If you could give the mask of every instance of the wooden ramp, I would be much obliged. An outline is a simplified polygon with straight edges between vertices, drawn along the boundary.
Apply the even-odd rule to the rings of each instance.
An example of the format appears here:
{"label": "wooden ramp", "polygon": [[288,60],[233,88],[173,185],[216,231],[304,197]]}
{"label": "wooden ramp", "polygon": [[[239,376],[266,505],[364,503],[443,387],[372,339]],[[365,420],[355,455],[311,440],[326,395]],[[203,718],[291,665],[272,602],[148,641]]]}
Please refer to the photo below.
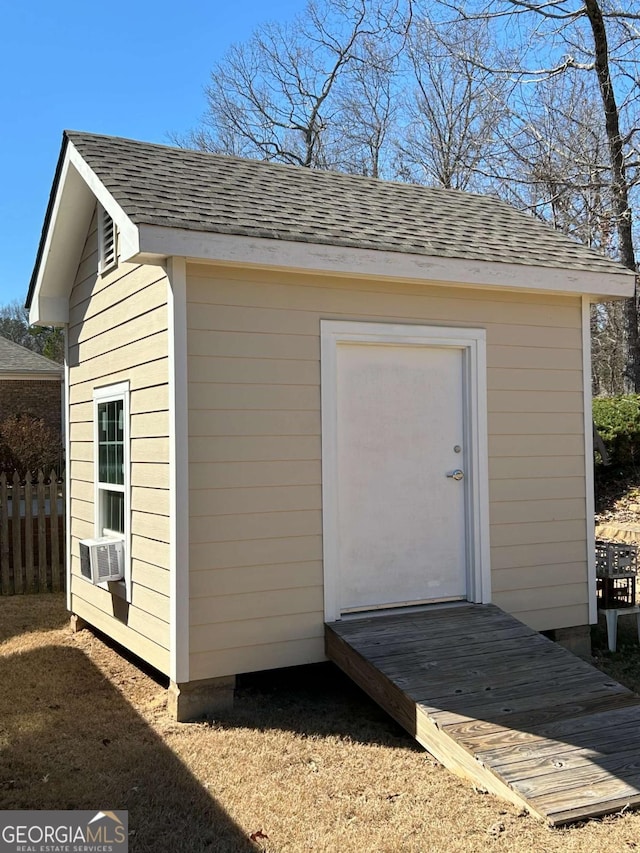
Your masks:
{"label": "wooden ramp", "polygon": [[557,825],[640,805],[640,698],[611,678],[494,606],[464,604],[340,621],[325,626],[327,655],[445,766],[479,786]]}

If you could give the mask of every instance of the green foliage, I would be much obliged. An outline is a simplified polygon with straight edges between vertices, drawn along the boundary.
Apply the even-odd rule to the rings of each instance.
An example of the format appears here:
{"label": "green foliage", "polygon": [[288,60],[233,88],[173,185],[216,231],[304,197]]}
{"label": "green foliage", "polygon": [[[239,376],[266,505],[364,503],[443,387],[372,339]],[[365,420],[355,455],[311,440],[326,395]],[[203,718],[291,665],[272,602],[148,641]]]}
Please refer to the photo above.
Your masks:
{"label": "green foliage", "polygon": [[42,420],[27,414],[20,414],[8,418],[0,424],[0,470],[12,474],[15,469],[22,475],[41,469],[48,473],[51,468],[60,465],[62,450],[59,438]]}
{"label": "green foliage", "polygon": [[0,306],[0,336],[59,363],[64,362],[64,333],[60,328],[29,326],[28,311],[15,299],[14,301],[4,306]]}
{"label": "green foliage", "polygon": [[597,398],[593,400],[593,417],[595,425],[603,440],[610,456],[612,473],[625,469],[640,467],[640,394],[628,394],[611,397]]}

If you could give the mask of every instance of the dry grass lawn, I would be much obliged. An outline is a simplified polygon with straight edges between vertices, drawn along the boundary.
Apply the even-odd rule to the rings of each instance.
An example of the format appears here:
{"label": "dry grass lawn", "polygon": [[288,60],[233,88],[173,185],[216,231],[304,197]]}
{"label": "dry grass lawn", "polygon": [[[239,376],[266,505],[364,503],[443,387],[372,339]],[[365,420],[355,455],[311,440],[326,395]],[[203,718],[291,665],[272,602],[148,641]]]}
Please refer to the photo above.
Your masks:
{"label": "dry grass lawn", "polygon": [[[233,713],[207,724],[176,725],[165,716],[163,686],[91,632],[70,633],[63,597],[44,595],[0,599],[0,808],[128,808],[131,832],[130,850],[174,853],[244,851],[355,853],[370,851],[441,853],[488,851],[535,853],[577,851],[605,853],[640,849],[640,814],[628,813],[555,831],[456,778],[440,767],[358,690],[329,665],[243,679]],[[640,655],[636,646],[624,645],[624,631],[619,655],[603,657],[604,665],[635,688],[640,682]]]}

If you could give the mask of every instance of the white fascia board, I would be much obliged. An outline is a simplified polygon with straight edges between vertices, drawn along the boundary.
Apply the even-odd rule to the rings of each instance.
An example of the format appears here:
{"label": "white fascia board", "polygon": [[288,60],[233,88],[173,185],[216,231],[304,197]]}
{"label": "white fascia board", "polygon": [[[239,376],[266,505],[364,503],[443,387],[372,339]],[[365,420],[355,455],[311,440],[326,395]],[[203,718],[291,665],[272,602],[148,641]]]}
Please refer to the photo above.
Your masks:
{"label": "white fascia board", "polygon": [[347,276],[385,278],[397,280],[450,283],[472,287],[488,287],[521,291],[584,294],[605,299],[632,296],[634,289],[634,275],[623,271],[619,273],[595,272],[462,259],[433,257],[414,254],[325,245],[311,243],[220,234],[150,225],[139,225],[140,253],[146,257],[178,255],[191,260],[317,272],[327,272]]}
{"label": "white fascia board", "polygon": [[78,152],[73,143],[69,142],[67,156],[96,198],[115,223],[118,229],[118,241],[120,260],[126,261],[140,252],[138,229],[124,212],[112,195]]}
{"label": "white fascia board", "polygon": [[63,327],[68,321],[68,296],[52,297],[46,297],[36,288],[29,314],[29,321],[31,325],[39,325]]}
{"label": "white fascia board", "polygon": [[139,244],[137,228],[130,220],[79,154],[72,144],[68,143],[60,173],[56,194],[49,221],[30,308],[29,320],[31,324],[62,326],[68,322],[68,298],[74,281],[96,199],[104,206],[117,224],[119,231],[121,260],[126,260],[139,252]]}
{"label": "white fascia board", "polygon": [[[59,181],[39,267],[29,315],[29,321],[31,325],[49,324],[53,325],[53,321],[49,319],[44,303],[48,299],[47,292],[54,287],[50,285],[51,279],[60,278],[60,269],[63,265],[52,253],[55,232],[63,202],[66,188],[73,183],[73,177],[69,178],[69,159],[66,155],[60,173]],[[57,323],[63,324],[68,321],[68,308]],[[75,187],[71,186],[72,195]]]}

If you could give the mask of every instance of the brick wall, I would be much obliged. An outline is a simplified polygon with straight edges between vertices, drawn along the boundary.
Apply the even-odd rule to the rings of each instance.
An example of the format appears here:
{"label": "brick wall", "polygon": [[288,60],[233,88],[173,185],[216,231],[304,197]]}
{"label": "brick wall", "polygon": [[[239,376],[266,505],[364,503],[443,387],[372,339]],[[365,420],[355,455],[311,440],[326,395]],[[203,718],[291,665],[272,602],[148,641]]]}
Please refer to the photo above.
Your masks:
{"label": "brick wall", "polygon": [[61,381],[33,380],[0,380],[0,422],[13,415],[25,413],[30,414],[43,420],[52,430],[61,435]]}

